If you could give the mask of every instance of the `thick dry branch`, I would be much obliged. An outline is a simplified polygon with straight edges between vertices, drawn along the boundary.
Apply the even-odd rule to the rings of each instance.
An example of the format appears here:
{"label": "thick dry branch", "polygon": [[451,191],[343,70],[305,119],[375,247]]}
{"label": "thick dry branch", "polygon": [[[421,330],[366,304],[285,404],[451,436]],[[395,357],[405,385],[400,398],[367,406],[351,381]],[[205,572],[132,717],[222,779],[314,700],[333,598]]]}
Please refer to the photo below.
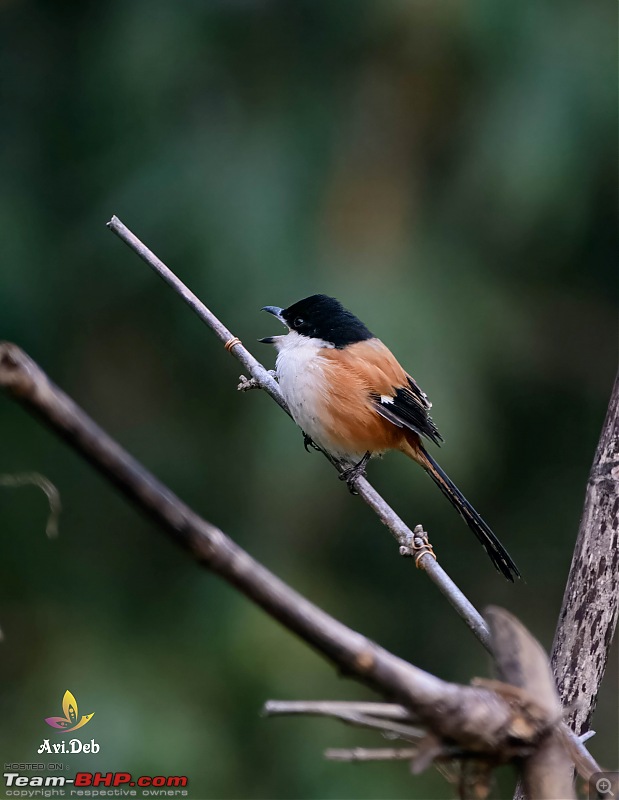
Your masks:
{"label": "thick dry branch", "polygon": [[[473,683],[494,691],[521,710],[528,708],[528,714],[521,716],[514,726],[520,737],[527,737],[526,729],[536,716],[549,724],[548,735],[541,738],[535,747],[528,746],[513,749],[512,754],[522,760],[524,783],[532,798],[562,798],[566,800],[573,797],[572,774],[574,765],[586,781],[594,772],[603,772],[584,747],[583,737],[577,738],[562,721],[560,704],[548,658],[540,644],[517,619],[503,609],[491,607],[486,612],[491,632],[497,670],[501,680],[476,679]],[[436,739],[428,728],[411,727],[408,723],[420,723],[419,719],[402,706],[392,704],[325,701],[268,701],[263,709],[266,715],[318,715],[377,730],[415,743],[415,748],[407,750],[414,772],[424,769],[431,761],[446,759],[467,760],[476,755]],[[346,760],[375,760],[355,757],[356,748],[342,756]]]}
{"label": "thick dry branch", "polygon": [[567,721],[578,735],[589,728],[599,689],[607,664],[609,651],[616,627],[619,604],[619,375],[615,381],[607,414],[588,481],[584,508],[553,647],[552,663],[560,697],[564,707],[570,708]]}
{"label": "thick dry branch", "polygon": [[[107,223],[110,230],[122,240],[178,294],[207,326],[211,328],[229,352],[239,360],[253,378],[239,385],[239,389],[262,388],[289,414],[286,403],[272,374],[243,346],[241,342],[157,256],[115,216]],[[489,650],[489,632],[483,618],[432,555],[427,554],[418,559],[418,566],[424,571],[470,628],[485,648]],[[355,487],[359,495],[373,510],[399,543],[402,552],[408,554],[414,541],[414,533],[370,484],[366,477],[357,479]],[[329,459],[336,468],[341,468],[335,461]]]}
{"label": "thick dry branch", "polygon": [[41,369],[14,344],[0,344],[0,387],[57,433],[202,565],[214,571],[336,665],[340,670],[409,708],[436,735],[456,743],[464,749],[482,753],[512,753],[515,743],[526,744],[543,734],[546,725],[531,706],[520,708],[493,691],[482,687],[465,687],[447,683],[407,663],[333,618],[288,586],[245,552],[220,530],[201,518],[125,451],[86,415],[71,399],[52,383]]}

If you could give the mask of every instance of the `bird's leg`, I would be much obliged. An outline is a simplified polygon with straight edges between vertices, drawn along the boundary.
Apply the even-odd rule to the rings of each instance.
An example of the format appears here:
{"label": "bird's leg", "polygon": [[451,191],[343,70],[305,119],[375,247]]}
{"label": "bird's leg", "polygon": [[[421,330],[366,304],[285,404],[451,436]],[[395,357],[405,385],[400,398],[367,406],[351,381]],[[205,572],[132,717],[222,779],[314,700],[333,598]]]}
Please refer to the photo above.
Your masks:
{"label": "bird's leg", "polygon": [[304,443],[304,447],[307,452],[309,452],[309,447],[313,448],[314,450],[321,451],[321,448],[317,445],[315,443],[309,435],[302,431],[303,435]]}
{"label": "bird's leg", "polygon": [[352,494],[357,494],[355,487],[356,482],[359,478],[364,476],[367,463],[371,457],[371,453],[367,451],[360,461],[352,466],[342,471],[339,476],[339,479],[346,481],[348,487]]}

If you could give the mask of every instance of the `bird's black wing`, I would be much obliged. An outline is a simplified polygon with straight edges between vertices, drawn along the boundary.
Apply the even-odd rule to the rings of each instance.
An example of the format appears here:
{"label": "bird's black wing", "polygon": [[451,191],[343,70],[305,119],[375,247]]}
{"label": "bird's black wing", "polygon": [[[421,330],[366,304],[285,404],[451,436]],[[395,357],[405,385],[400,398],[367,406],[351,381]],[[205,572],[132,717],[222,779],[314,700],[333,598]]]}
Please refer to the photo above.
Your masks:
{"label": "bird's black wing", "polygon": [[439,446],[443,440],[429,412],[432,405],[425,394],[412,377],[408,376],[408,386],[394,388],[394,396],[378,395],[373,395],[373,399],[376,410],[383,417],[399,427],[405,427],[429,439]]}

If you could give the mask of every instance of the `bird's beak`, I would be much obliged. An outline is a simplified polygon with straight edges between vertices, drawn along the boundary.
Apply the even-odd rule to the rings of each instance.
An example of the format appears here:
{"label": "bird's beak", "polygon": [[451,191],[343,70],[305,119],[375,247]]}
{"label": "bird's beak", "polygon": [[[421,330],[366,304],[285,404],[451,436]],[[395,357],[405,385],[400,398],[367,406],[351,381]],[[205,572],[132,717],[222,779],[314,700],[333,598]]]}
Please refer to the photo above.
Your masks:
{"label": "bird's beak", "polygon": [[265,306],[260,310],[266,311],[279,319],[283,322],[281,315],[283,309],[279,307],[273,306]]}
{"label": "bird's beak", "polygon": [[[281,315],[283,310],[282,308],[274,306],[265,306],[260,310],[266,311],[276,317],[282,324],[286,324],[284,320]],[[274,337],[265,337],[258,340],[261,343],[274,344],[276,340],[281,337]]]}

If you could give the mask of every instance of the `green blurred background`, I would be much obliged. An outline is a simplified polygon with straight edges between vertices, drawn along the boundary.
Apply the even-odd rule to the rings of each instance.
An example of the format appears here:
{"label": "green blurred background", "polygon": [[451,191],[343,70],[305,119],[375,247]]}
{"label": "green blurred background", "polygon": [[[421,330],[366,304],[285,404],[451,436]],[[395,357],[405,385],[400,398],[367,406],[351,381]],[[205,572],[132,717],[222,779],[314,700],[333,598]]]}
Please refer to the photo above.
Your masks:
{"label": "green blurred background", "polygon": [[[433,415],[446,441],[439,460],[496,531],[522,570],[527,583],[507,584],[447,503],[420,469],[396,454],[370,466],[370,478],[410,525],[424,522],[443,565],[478,608],[498,603],[517,615],[550,648],[591,465],[616,367],[616,7],[614,3],[479,2],[214,0],[39,3],[0,1],[1,163],[0,337],[19,343],[103,426],[179,495],[292,585],[344,622],[424,669],[454,681],[490,673],[484,650],[360,500],[351,497],[321,456],[303,452],[301,434],[264,394],[235,392],[240,368],[199,320],[104,225],[115,213],[164,259],[269,368],[275,355],[254,340],[279,331],[276,322],[258,310],[265,304],[285,305],[315,291],[336,295],[391,347],[434,401]],[[64,445],[10,401],[0,398],[0,473],[40,470],[59,487],[64,507],[58,540],[45,539],[46,499],[34,488],[0,490],[0,627],[0,758],[32,762],[66,688],[96,717],[80,738],[99,741],[102,755],[67,760],[72,767],[190,775],[193,798],[444,798],[452,791],[434,770],[412,779],[406,765],[341,765],[322,761],[324,746],[382,745],[378,737],[324,721],[259,717],[265,699],[371,698],[215,577],[197,568]],[[593,754],[612,767],[617,747],[616,652],[594,721]]]}

